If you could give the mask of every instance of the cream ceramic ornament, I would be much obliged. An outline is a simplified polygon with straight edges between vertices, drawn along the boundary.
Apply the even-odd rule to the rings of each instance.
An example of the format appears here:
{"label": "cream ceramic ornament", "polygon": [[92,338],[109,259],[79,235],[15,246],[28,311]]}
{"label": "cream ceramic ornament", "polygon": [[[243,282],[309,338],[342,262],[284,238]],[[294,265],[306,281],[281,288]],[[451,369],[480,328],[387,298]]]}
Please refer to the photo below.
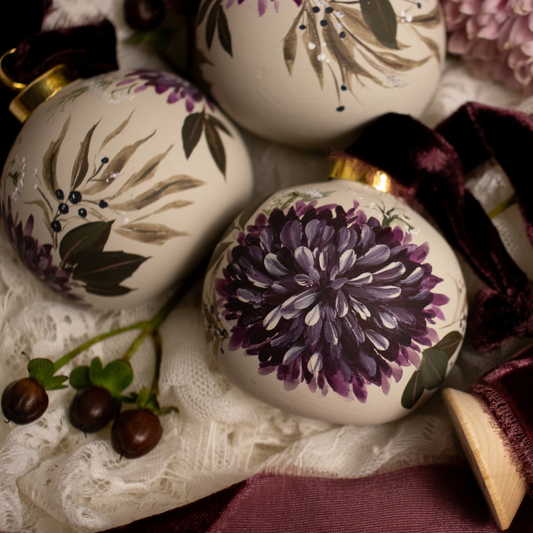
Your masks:
{"label": "cream ceramic ornament", "polygon": [[445,28],[439,0],[363,0],[359,2],[336,0],[202,0],[198,16],[197,41],[198,57],[202,73],[216,101],[237,123],[258,135],[274,141],[303,148],[338,149],[347,145],[354,137],[355,130],[373,118],[390,111],[420,116],[436,90],[444,64],[445,44]]}
{"label": "cream ceramic ornament", "polygon": [[[205,281],[203,297],[205,324],[219,369],[235,384],[254,397],[295,414],[336,423],[363,425],[389,422],[409,413],[438,388],[458,356],[466,325],[466,299],[464,279],[454,253],[439,233],[401,199],[361,183],[338,179],[332,181],[279,191],[259,207],[240,216],[215,250]],[[384,182],[382,174],[377,181],[378,186]]]}
{"label": "cream ceramic ornament", "polygon": [[23,262],[38,278],[71,301],[100,308],[117,308],[138,304],[171,288],[186,277],[210,252],[222,230],[248,201],[252,188],[252,172],[249,157],[238,131],[194,86],[174,74],[148,70],[118,71],[71,83],[36,109],[25,123],[7,159],[2,176],[0,209],[8,236]]}

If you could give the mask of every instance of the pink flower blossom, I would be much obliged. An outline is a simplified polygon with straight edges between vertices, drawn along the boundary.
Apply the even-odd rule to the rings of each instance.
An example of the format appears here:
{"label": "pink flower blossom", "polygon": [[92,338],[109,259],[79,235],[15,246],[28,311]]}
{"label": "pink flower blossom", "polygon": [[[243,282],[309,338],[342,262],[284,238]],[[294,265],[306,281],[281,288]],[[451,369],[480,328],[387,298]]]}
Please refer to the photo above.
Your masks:
{"label": "pink flower blossom", "polygon": [[447,29],[449,33],[448,51],[461,56],[476,76],[503,82],[510,88],[526,95],[533,95],[533,0],[443,0]]}

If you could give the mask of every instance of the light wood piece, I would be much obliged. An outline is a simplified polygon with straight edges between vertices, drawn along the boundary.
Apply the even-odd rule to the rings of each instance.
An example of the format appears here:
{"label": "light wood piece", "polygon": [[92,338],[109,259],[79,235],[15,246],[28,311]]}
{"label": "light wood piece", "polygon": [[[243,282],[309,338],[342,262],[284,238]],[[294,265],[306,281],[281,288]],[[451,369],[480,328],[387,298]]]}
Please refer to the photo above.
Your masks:
{"label": "light wood piece", "polygon": [[518,473],[506,444],[506,438],[503,432],[495,423],[490,415],[486,413],[480,401],[470,394],[448,388],[443,391],[445,403],[477,481],[496,521],[501,530],[508,529],[526,493],[526,484]]}

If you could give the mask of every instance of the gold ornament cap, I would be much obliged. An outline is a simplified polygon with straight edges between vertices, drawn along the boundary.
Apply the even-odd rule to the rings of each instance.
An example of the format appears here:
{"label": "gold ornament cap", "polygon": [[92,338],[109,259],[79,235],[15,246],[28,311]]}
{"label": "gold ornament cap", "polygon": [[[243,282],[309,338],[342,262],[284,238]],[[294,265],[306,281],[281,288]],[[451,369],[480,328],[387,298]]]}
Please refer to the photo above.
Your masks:
{"label": "gold ornament cap", "polygon": [[378,168],[352,156],[341,154],[334,156],[334,163],[330,175],[330,179],[341,179],[363,183],[372,187],[377,190],[398,196],[403,196],[402,187],[398,185],[390,175]]}
{"label": "gold ornament cap", "polygon": [[3,69],[2,64],[5,58],[15,52],[15,48],[4,54],[0,59],[0,81],[8,88],[15,91],[20,91],[18,95],[13,99],[9,106],[9,111],[23,124],[26,120],[37,107],[52,97],[63,88],[80,77],[75,71],[63,64],[57,65],[28,84],[19,83],[13,80],[6,75]]}

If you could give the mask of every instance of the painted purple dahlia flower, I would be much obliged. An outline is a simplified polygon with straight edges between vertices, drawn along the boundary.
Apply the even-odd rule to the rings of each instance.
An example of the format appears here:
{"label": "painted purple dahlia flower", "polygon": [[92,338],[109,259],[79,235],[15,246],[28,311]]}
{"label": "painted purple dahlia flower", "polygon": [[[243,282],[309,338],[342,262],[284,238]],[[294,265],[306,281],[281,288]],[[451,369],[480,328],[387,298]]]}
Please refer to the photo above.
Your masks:
{"label": "painted purple dahlia flower", "polygon": [[167,99],[167,103],[172,104],[184,99],[186,108],[189,113],[193,111],[196,103],[204,101],[212,111],[215,107],[200,91],[196,86],[174,74],[162,71],[145,69],[139,69],[128,73],[127,78],[116,84],[118,86],[127,85],[139,79],[144,81],[144,84],[137,86],[133,92],[139,92],[145,90],[149,87],[154,87],[157,94],[163,94],[170,90]]}
{"label": "painted purple dahlia flower", "polygon": [[10,198],[6,209],[2,208],[1,213],[7,235],[14,249],[24,264],[34,276],[53,290],[61,293],[67,298],[74,301],[81,300],[69,291],[76,286],[76,282],[72,281],[72,269],[55,265],[53,261],[51,244],[41,245],[33,235],[34,220],[31,214],[23,227],[22,221],[13,220]]}
{"label": "painted purple dahlia flower", "polygon": [[367,218],[356,204],[347,212],[340,206],[315,207],[315,202],[308,204],[300,202],[286,211],[276,209],[268,216],[260,214],[253,225],[240,235],[238,243],[228,254],[228,265],[223,271],[224,279],[216,279],[216,288],[224,308],[223,316],[232,325],[229,350],[244,349],[247,355],[258,357],[260,375],[276,371],[288,391],[305,381],[313,393],[318,387],[325,396],[329,387],[344,397],[366,401],[368,384],[377,385],[388,394],[390,377],[400,380],[403,366],[413,364],[418,367],[420,360],[420,346],[431,346],[439,339],[429,325],[444,317],[439,307],[448,302],[447,296],[431,292],[441,279],[433,275],[431,265],[424,262],[429,250],[427,243],[419,246],[411,243],[411,238],[398,227],[383,227],[375,217]]}

